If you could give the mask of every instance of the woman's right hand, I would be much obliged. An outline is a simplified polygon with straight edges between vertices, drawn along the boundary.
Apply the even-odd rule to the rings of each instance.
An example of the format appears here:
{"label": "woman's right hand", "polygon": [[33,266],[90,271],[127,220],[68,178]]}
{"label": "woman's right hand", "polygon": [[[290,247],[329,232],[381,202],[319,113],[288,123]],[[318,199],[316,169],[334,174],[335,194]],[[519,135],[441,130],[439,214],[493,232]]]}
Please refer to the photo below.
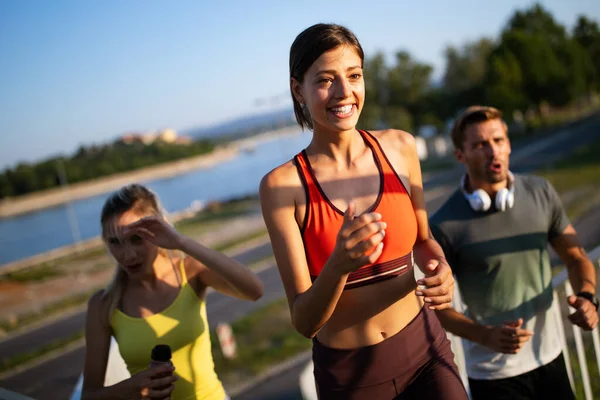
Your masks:
{"label": "woman's right hand", "polygon": [[[169,398],[171,393],[175,389],[174,382],[179,378],[172,373],[175,367],[165,364],[151,367],[134,375],[122,383],[123,392],[126,392],[127,398],[143,400],[150,399],[159,399],[163,400]],[[156,377],[165,374],[169,374],[168,376]]]}
{"label": "woman's right hand", "polygon": [[377,213],[365,213],[355,218],[355,204],[350,202],[344,214],[344,222],[338,233],[336,246],[330,258],[333,266],[342,274],[348,274],[356,270],[365,265],[371,264],[377,260],[382,253],[383,247],[383,239],[385,236],[386,223],[381,221],[381,215]]}

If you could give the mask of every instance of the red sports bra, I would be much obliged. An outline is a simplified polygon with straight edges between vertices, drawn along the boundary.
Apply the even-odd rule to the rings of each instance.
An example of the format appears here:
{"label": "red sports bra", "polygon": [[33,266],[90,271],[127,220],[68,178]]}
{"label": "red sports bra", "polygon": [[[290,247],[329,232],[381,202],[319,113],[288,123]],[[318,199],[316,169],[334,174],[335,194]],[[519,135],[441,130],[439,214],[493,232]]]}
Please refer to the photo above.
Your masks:
{"label": "red sports bra", "polygon": [[[378,140],[366,131],[359,131],[365,142],[373,152],[375,162],[379,171],[380,187],[375,203],[366,212],[377,212],[382,215],[382,219],[387,225],[383,251],[376,264],[366,265],[350,274],[344,289],[350,289],[392,278],[413,269],[413,256],[412,251],[417,235],[417,221],[409,195],[404,185],[384,153]],[[343,223],[343,211],[338,209],[327,197],[318,182],[309,161],[305,149],[294,158],[307,198],[306,212],[301,230],[311,279],[315,280],[330,256],[336,244],[337,235]]]}

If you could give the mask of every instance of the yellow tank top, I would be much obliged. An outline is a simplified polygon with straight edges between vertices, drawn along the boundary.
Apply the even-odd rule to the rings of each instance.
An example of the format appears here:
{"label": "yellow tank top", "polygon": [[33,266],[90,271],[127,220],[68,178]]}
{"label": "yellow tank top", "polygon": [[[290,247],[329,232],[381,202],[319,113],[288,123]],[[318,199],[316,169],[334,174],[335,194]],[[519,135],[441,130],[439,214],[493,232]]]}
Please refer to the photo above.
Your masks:
{"label": "yellow tank top", "polygon": [[179,379],[175,384],[175,388],[170,397],[174,400],[192,399],[223,400],[226,396],[224,389],[214,370],[205,300],[200,300],[194,290],[188,283],[182,258],[180,265],[181,287],[176,299],[164,311],[145,318],[130,317],[117,308],[111,317],[111,326],[121,354],[131,375],[148,368],[152,348],[158,344],[168,344],[172,350],[172,361]]}

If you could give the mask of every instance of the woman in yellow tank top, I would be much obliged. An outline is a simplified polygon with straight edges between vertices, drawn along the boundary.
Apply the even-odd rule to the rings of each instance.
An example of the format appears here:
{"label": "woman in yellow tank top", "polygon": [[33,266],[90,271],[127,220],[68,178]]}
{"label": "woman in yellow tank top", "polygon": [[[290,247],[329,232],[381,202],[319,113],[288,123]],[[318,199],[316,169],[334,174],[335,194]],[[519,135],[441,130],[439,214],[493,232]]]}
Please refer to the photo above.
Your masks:
{"label": "woman in yellow tank top", "polygon": [[[86,351],[82,399],[195,399],[218,400],[228,399],[225,391],[215,372],[211,351],[205,299],[207,287],[238,298],[254,301],[263,295],[263,285],[256,275],[236,261],[216,251],[210,249],[179,233],[165,221],[156,196],[144,186],[133,184],[122,188],[107,199],[101,213],[102,235],[108,249],[118,264],[115,277],[109,286],[93,295],[88,304],[86,327]],[[115,337],[121,354],[132,377],[110,387],[103,387],[111,337]],[[152,348],[159,343],[171,346],[173,367],[165,366],[149,367]],[[166,250],[177,250],[189,256],[171,258]]]}

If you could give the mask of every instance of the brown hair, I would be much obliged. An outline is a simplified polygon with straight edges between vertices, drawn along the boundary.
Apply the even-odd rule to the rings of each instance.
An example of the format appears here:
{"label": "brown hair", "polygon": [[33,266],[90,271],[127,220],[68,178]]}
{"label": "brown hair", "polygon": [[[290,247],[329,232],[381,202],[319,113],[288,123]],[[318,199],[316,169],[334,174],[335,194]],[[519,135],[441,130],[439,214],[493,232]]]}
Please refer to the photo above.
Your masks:
{"label": "brown hair", "polygon": [[464,143],[466,130],[468,126],[486,121],[500,119],[502,122],[506,133],[508,133],[507,125],[502,118],[502,112],[494,107],[474,105],[476,106],[471,106],[464,110],[455,120],[451,132],[451,137],[453,144],[456,149],[462,149]]}
{"label": "brown hair", "polygon": [[[349,46],[355,50],[364,63],[364,52],[357,38],[350,30],[343,26],[335,24],[330,24],[318,23],[306,29],[299,34],[291,45],[289,62],[290,78],[294,78],[297,82],[302,83],[306,72],[315,61],[324,53],[341,45]],[[307,110],[297,101],[292,91],[292,98],[296,119],[301,128],[313,129],[312,120]]]}
{"label": "brown hair", "polygon": [[[142,185],[136,184],[130,184],[122,188],[108,197],[105,202],[101,212],[101,217],[102,237],[105,238],[107,229],[112,219],[119,216],[128,211],[134,211],[144,215],[153,215],[163,217],[163,212],[157,196],[151,191]],[[117,267],[114,277],[105,290],[103,295],[106,302],[108,314],[108,320],[110,321],[111,316],[120,301],[122,296],[127,275],[122,268]]]}

